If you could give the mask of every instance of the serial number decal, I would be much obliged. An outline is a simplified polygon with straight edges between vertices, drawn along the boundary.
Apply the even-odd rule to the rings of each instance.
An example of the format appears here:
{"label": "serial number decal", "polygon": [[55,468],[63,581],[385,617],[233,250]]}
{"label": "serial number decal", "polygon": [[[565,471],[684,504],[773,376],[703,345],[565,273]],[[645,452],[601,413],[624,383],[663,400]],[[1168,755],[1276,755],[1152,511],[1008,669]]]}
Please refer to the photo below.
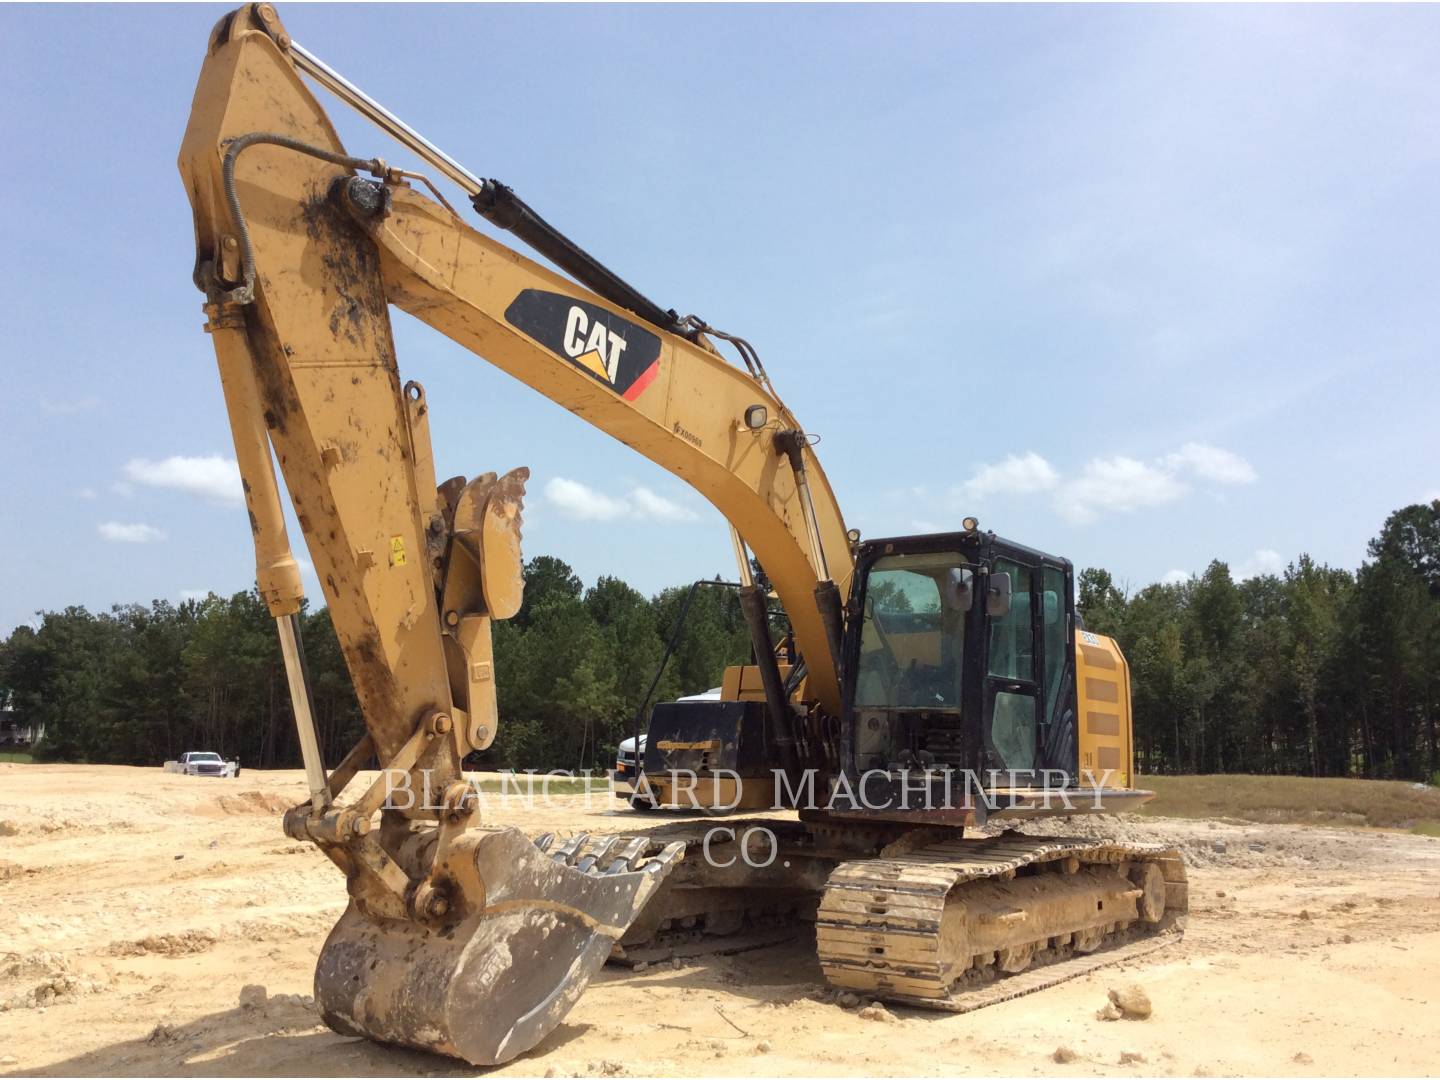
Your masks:
{"label": "serial number decal", "polygon": [[549,350],[630,401],[634,401],[657,376],[661,343],[658,335],[602,307],[566,295],[535,289],[525,289],[515,298],[504,313],[507,322]]}
{"label": "serial number decal", "polygon": [[704,446],[701,438],[686,429],[677,421],[673,425],[672,429],[675,434],[688,441],[698,448]]}

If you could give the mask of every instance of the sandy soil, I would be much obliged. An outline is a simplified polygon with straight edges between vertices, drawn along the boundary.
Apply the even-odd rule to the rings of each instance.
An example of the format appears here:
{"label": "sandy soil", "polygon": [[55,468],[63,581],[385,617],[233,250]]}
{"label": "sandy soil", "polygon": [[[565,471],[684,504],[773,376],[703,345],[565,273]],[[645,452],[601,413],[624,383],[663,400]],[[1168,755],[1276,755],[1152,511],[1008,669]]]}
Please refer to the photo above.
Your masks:
{"label": "sandy soil", "polygon": [[[501,1075],[1103,1074],[1107,1075],[1440,1074],[1435,1018],[1440,1015],[1440,839],[1373,831],[1130,818],[1082,823],[1084,829],[1178,844],[1191,864],[1192,914],[1185,942],[1136,962],[971,1014],[953,1016],[896,1008],[869,1020],[830,1001],[808,943],[638,974],[606,968],[557,1032],[536,1052],[496,1072]],[[320,1024],[307,999],[314,958],[346,895],[338,873],[316,852],[282,836],[278,814],[304,795],[299,773],[245,773],[236,782],[168,776],[153,768],[0,765],[0,1074],[465,1075],[475,1072],[451,1061],[337,1036]],[[486,817],[537,832],[547,828],[615,832],[637,823],[598,795],[558,797],[550,809],[491,806]],[[1147,1021],[1102,1022],[1095,1017],[1110,987],[1142,985],[1155,1006]],[[262,984],[270,996],[264,1008],[240,1007],[241,989]],[[1067,1064],[1054,1060],[1062,1046],[1075,1054]]]}

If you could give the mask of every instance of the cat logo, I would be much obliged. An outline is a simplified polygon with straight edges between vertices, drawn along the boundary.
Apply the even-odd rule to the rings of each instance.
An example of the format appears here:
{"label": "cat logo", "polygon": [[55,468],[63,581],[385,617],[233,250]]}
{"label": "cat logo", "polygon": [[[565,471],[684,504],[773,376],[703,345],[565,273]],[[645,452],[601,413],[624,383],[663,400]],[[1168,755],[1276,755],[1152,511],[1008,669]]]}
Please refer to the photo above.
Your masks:
{"label": "cat logo", "polygon": [[629,401],[634,401],[658,375],[661,345],[659,335],[597,304],[558,293],[526,288],[515,298],[504,313],[507,322],[538,343]]}
{"label": "cat logo", "polygon": [[572,304],[567,315],[563,343],[565,353],[579,365],[614,383],[620,359],[627,344],[624,338],[597,320],[592,324],[584,309]]}

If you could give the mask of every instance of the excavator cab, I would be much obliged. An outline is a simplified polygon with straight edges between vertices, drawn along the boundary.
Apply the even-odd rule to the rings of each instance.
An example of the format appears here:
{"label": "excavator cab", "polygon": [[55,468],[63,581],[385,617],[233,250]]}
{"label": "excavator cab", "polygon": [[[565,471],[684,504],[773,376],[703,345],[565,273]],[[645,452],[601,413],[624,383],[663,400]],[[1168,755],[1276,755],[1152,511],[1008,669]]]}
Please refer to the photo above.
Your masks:
{"label": "excavator cab", "polygon": [[1028,782],[1044,769],[1075,773],[1074,738],[1065,739],[1060,729],[1073,724],[1073,572],[1070,562],[987,534],[961,532],[869,542],[861,547],[852,599],[845,669],[853,724],[852,762],[858,771],[924,766],[1006,772]]}
{"label": "excavator cab", "polygon": [[[795,714],[803,744],[800,765],[817,771],[826,814],[960,826],[982,823],[994,813],[1017,814],[1038,797],[1095,788],[1103,769],[1129,759],[1128,673],[1114,644],[1082,630],[1075,610],[1073,566],[1069,561],[982,531],[971,519],[957,532],[882,539],[858,543],[841,644],[842,705],[838,740],[804,739],[808,706],[803,666],[777,662],[785,708]],[[721,700],[660,705],[651,713],[644,765],[649,788],[664,806],[730,810],[780,806],[785,792],[802,789],[785,767],[761,675],[770,640],[761,633],[750,665],[728,670]],[[1106,805],[1136,797],[1119,788],[1130,775],[1112,767]],[[1080,674],[1090,699],[1087,730],[1080,730]]]}
{"label": "excavator cab", "polygon": [[1112,641],[1084,630],[1075,608],[1074,572],[1071,562],[980,530],[972,518],[960,532],[875,540],[858,545],[844,638],[841,769],[858,795],[847,809],[874,814],[892,806],[945,823],[980,823],[994,813],[1021,816],[1055,795],[1092,797],[1087,809],[1114,809],[1149,796],[1129,789],[1132,746],[1128,666]]}

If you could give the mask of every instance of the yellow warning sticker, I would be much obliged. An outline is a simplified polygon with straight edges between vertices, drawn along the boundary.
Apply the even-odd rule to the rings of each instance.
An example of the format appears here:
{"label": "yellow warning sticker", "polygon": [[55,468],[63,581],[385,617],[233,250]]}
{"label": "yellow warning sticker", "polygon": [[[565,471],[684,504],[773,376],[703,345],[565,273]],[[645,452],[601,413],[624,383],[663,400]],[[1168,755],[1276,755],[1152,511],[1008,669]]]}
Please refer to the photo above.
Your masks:
{"label": "yellow warning sticker", "polygon": [[390,545],[391,553],[390,562],[392,566],[401,566],[406,565],[407,559],[404,541],[402,536],[397,535],[390,538]]}

